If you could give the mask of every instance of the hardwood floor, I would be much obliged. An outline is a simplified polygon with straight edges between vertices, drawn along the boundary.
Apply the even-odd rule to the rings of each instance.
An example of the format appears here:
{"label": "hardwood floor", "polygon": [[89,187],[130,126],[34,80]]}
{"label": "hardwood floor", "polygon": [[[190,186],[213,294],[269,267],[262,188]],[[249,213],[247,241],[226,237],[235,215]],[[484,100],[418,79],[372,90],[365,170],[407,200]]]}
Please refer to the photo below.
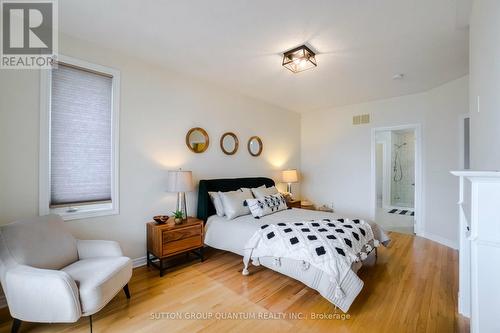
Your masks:
{"label": "hardwood floor", "polygon": [[[262,267],[251,267],[249,276],[241,276],[242,258],[233,254],[215,250],[207,251],[207,260],[202,263],[192,263],[167,270],[166,276],[159,278],[157,270],[145,267],[135,269],[130,286],[132,297],[128,302],[123,293],[114,298],[102,311],[93,316],[94,332],[247,332],[272,331],[317,332],[324,331],[349,332],[469,332],[469,321],[457,314],[458,253],[446,247],[425,239],[391,232],[392,242],[389,248],[380,248],[378,261],[374,266],[361,268],[359,275],[366,285],[342,320],[342,313],[315,291],[292,279]],[[88,318],[83,318],[75,324],[40,324],[22,323],[21,332],[88,332]],[[8,332],[11,324],[8,315],[4,315],[0,328],[0,332]],[[338,319],[314,318],[312,317],[338,315]],[[265,320],[258,318],[268,317],[274,314],[274,318]],[[198,321],[187,317],[202,316]],[[238,318],[233,320],[230,315]],[[294,315],[300,319],[290,317]]]}

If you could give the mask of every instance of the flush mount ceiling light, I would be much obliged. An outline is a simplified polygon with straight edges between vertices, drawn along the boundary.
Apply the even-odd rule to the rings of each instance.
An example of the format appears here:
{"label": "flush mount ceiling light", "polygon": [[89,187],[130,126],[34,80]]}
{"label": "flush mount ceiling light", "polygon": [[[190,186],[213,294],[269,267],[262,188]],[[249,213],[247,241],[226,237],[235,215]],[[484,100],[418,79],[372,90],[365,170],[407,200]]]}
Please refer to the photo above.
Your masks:
{"label": "flush mount ceiling light", "polygon": [[294,73],[297,73],[309,69],[316,67],[317,65],[315,57],[315,53],[309,48],[305,44],[298,47],[288,51],[283,54],[283,59],[282,66],[288,69]]}

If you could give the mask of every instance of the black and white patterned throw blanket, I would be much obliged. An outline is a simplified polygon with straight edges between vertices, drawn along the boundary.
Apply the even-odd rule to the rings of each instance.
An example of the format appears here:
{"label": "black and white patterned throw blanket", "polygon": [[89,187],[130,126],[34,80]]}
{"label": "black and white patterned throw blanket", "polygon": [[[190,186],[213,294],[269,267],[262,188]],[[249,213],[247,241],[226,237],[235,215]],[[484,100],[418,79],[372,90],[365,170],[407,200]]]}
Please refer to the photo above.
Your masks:
{"label": "black and white patterned throw blanket", "polygon": [[365,259],[374,247],[378,247],[380,243],[375,239],[371,226],[363,220],[357,219],[340,219],[332,220],[328,219],[290,223],[282,223],[263,225],[246,244],[244,261],[245,267],[243,271],[244,276],[248,274],[248,260],[253,259],[254,264],[259,264],[258,258],[269,256],[277,258],[287,258],[301,261],[305,264],[309,264],[323,271],[329,276],[331,281],[336,283],[338,296],[342,298],[343,292],[340,286],[347,273],[351,268],[352,263]]}

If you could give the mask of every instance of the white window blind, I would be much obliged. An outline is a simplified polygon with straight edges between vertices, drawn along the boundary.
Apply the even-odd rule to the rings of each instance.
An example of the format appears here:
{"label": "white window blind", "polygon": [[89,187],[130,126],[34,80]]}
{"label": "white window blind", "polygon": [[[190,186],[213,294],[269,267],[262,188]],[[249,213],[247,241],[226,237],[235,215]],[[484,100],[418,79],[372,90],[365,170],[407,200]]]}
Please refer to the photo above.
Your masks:
{"label": "white window blind", "polygon": [[112,164],[112,116],[113,78],[108,75],[59,63],[58,68],[52,71],[50,109],[50,206],[55,207],[97,202],[111,202]]}

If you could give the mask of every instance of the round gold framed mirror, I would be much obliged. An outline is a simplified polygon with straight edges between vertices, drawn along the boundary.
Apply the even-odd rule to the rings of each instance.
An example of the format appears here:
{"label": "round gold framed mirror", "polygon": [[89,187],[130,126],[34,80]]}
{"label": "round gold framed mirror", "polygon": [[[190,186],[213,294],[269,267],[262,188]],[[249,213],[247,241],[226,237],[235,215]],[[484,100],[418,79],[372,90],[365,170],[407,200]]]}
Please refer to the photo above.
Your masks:
{"label": "round gold framed mirror", "polygon": [[255,157],[259,156],[262,152],[263,148],[263,144],[261,139],[257,136],[252,136],[249,140],[247,146],[248,150],[251,155]]}
{"label": "round gold framed mirror", "polygon": [[186,144],[191,151],[195,153],[202,153],[206,151],[209,145],[209,137],[206,131],[202,128],[197,127],[189,130],[186,136]]}
{"label": "round gold framed mirror", "polygon": [[220,146],[222,151],[227,155],[232,155],[236,153],[238,149],[239,145],[239,141],[235,133],[230,132],[226,132],[221,136],[220,141]]}

